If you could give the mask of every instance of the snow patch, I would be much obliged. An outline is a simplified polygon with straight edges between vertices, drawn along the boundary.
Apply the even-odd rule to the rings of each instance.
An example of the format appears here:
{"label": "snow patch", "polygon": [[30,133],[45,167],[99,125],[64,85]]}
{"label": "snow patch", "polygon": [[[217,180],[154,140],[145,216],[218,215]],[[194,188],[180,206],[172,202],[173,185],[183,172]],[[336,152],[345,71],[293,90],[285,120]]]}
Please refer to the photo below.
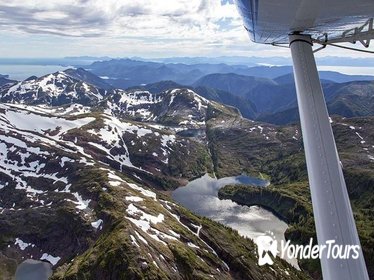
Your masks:
{"label": "snow patch", "polygon": [[140,246],[137,242],[135,237],[132,235],[130,235],[131,241],[132,239],[132,244],[136,246],[136,247],[140,247]]}
{"label": "snow patch", "polygon": [[188,242],[187,245],[192,248],[196,249],[200,249],[200,247],[191,242]]}
{"label": "snow patch", "polygon": [[98,219],[97,221],[93,222],[91,222],[91,226],[96,229],[100,229],[100,230],[102,229],[103,221],[102,219]]}
{"label": "snow patch", "polygon": [[126,201],[136,202],[140,202],[143,201],[143,198],[135,196],[127,196],[125,197]]}
{"label": "snow patch", "polygon": [[27,247],[32,246],[30,247],[35,247],[35,245],[34,244],[25,242],[18,238],[16,238],[16,240],[14,244],[14,245],[18,245],[19,247],[22,251],[26,249]]}
{"label": "snow patch", "polygon": [[40,259],[41,260],[46,260],[50,262],[53,266],[56,265],[61,258],[59,257],[55,257],[46,253],[44,253]]}
{"label": "snow patch", "polygon": [[156,198],[156,193],[153,192],[149,190],[147,190],[133,183],[127,183],[131,188],[138,191],[142,194],[147,197],[153,198],[156,202],[157,199]]}

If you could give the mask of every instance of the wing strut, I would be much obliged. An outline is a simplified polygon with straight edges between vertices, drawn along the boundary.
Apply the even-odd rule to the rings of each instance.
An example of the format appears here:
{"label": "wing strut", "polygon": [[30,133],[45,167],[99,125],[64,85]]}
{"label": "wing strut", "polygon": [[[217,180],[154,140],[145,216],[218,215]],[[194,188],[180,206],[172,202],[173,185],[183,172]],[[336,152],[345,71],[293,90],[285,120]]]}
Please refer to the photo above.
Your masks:
{"label": "wing strut", "polygon": [[290,35],[289,39],[294,68],[294,72],[298,102],[309,180],[318,241],[320,246],[331,240],[335,240],[338,245],[359,245],[360,247],[358,259],[327,258],[327,250],[323,251],[321,262],[323,279],[327,280],[360,279],[364,280],[369,279],[356,227],[339,158],[320,81],[313,53],[311,36],[306,35]]}

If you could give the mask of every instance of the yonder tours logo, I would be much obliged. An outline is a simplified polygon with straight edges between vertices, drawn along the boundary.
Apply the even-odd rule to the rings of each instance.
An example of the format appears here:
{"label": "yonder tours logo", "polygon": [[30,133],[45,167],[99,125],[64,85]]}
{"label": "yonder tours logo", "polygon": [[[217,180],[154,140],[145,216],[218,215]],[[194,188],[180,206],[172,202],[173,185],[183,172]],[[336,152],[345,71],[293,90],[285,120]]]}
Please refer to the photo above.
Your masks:
{"label": "yonder tours logo", "polygon": [[[295,259],[293,258],[302,259],[320,259],[324,256],[329,259],[358,259],[360,252],[360,245],[346,245],[336,244],[336,240],[329,240],[324,244],[319,245],[313,244],[313,238],[311,238],[308,245],[291,244],[290,240],[286,241],[282,240],[279,243],[275,238],[273,232],[267,232],[263,235],[257,237],[254,241],[257,246],[258,256],[258,263],[261,267],[266,264],[272,265],[274,263],[274,259],[277,255],[284,259]],[[280,245],[280,251],[278,251],[278,242]]]}

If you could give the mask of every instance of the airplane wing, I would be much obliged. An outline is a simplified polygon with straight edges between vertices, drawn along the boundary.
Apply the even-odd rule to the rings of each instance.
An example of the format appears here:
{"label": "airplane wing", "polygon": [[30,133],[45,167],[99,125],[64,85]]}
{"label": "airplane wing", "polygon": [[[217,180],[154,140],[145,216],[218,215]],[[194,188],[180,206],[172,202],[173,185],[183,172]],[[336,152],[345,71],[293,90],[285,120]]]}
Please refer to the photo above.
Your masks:
{"label": "airplane wing", "polygon": [[350,31],[354,32],[354,29],[363,27],[364,31],[369,28],[369,21],[374,15],[374,0],[267,0],[263,1],[259,0],[235,0],[239,11],[244,21],[244,25],[250,36],[251,40],[257,43],[272,44],[279,44],[288,43],[288,34],[301,31],[312,36],[313,39],[322,39],[326,33],[329,40],[333,40],[342,38],[345,32]]}

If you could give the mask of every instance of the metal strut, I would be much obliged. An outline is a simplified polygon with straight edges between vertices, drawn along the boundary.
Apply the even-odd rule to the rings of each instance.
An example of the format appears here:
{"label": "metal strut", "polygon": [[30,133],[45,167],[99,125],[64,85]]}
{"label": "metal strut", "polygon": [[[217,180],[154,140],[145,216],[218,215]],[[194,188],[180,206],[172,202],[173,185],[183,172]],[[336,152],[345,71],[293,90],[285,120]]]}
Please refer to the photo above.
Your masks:
{"label": "metal strut", "polygon": [[327,33],[323,34],[324,35],[320,37],[312,40],[322,45],[327,44],[346,43],[348,42],[354,44],[359,41],[365,48],[369,48],[370,42],[374,37],[374,19],[370,18],[369,20],[365,22],[362,26],[353,28],[348,30],[344,31],[340,37],[329,39]]}
{"label": "metal strut", "polygon": [[322,252],[321,262],[323,279],[328,280],[365,280],[369,279],[352,211],[342,170],[325,101],[318,74],[312,47],[312,38],[307,35],[290,35],[289,39],[294,68],[294,72],[299,110],[310,186],[317,237],[319,245],[323,245],[330,240],[334,240],[339,245],[359,245],[359,257],[354,260],[352,255],[347,259],[337,258],[339,259],[327,258],[327,249]]}

